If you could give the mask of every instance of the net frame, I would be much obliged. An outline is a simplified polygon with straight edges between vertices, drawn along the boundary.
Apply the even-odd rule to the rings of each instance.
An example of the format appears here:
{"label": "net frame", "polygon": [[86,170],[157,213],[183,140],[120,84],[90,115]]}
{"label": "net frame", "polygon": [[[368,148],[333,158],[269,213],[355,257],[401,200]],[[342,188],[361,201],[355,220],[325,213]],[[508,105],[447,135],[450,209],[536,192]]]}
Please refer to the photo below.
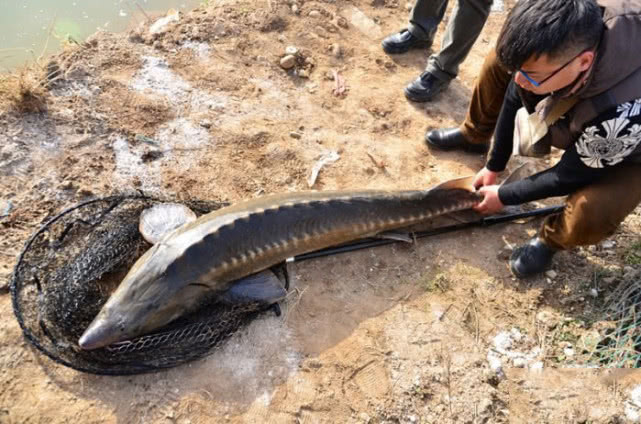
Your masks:
{"label": "net frame", "polygon": [[[25,338],[32,346],[55,362],[82,372],[103,375],[127,375],[151,372],[175,366],[209,355],[226,340],[258,316],[271,309],[270,305],[252,303],[240,305],[226,305],[214,299],[205,300],[197,310],[150,334],[92,351],[83,351],[77,344],[78,337],[106,301],[109,295],[100,284],[104,279],[116,281],[149,246],[137,230],[138,217],[143,210],[156,203],[177,202],[185,204],[200,215],[219,208],[225,204],[198,200],[188,201],[148,196],[143,194],[118,194],[88,200],[71,207],[48,219],[30,236],[19,256],[10,279],[10,290],[14,313]],[[118,232],[101,231],[121,222]]]}

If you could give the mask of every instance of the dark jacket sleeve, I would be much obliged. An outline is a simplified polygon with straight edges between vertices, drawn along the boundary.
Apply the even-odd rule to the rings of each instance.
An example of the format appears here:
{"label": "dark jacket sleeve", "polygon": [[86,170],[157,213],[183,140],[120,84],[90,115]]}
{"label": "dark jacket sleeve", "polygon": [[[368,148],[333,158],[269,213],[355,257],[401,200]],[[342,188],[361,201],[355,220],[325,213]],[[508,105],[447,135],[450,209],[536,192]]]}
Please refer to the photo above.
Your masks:
{"label": "dark jacket sleeve", "polygon": [[508,86],[497,122],[493,143],[489,153],[486,168],[495,172],[500,172],[505,169],[513,150],[513,141],[515,122],[515,117],[518,110],[523,104],[517,90],[513,79]]}
{"label": "dark jacket sleeve", "polygon": [[550,197],[567,195],[600,179],[618,165],[636,158],[641,147],[641,109],[635,114],[625,110],[623,104],[608,110],[586,125],[578,139],[565,151],[560,160],[555,166],[525,179],[499,187],[499,198],[504,205],[513,205]]}

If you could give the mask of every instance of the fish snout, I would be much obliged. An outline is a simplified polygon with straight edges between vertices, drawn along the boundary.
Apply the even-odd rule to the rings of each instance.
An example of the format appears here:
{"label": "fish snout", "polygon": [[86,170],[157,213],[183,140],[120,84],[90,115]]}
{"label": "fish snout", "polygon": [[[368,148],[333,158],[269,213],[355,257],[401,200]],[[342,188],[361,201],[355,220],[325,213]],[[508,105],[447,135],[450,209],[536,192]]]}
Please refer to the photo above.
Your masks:
{"label": "fish snout", "polygon": [[81,336],[78,342],[81,349],[86,350],[92,350],[107,346],[119,340],[118,334],[121,333],[117,325],[114,325],[103,318],[96,318],[90,325]]}

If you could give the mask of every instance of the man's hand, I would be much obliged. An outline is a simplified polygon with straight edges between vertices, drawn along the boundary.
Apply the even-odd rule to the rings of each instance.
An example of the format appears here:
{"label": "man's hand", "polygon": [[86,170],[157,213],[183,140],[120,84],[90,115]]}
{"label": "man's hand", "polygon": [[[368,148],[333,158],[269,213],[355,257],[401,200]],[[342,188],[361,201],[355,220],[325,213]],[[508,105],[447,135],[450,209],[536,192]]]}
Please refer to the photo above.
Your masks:
{"label": "man's hand", "polygon": [[474,207],[476,211],[485,215],[490,215],[502,210],[504,206],[499,197],[498,194],[499,185],[485,185],[477,191],[485,196],[481,203]]}
{"label": "man's hand", "polygon": [[479,189],[480,187],[492,185],[496,184],[499,173],[491,171],[485,167],[479,171],[476,175],[474,179],[473,184],[474,188]]}

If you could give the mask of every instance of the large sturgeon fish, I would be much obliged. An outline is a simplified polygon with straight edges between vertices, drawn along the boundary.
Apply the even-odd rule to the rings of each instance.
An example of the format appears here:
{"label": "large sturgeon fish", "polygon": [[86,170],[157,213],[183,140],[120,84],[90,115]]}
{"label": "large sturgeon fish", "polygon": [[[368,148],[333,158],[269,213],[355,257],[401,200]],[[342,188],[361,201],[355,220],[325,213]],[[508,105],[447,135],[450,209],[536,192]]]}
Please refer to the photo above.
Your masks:
{"label": "large sturgeon fish", "polygon": [[471,185],[473,176],[449,181],[427,190],[401,191],[332,191],[304,192],[266,196],[232,205],[207,214],[165,235],[136,262],[79,340],[80,348],[93,349],[146,334],[193,310],[205,299],[216,296],[229,302],[256,302],[274,303],[284,298],[286,292],[274,275],[264,270],[290,257],[387,231],[420,223],[438,215],[471,208],[483,198]]}

